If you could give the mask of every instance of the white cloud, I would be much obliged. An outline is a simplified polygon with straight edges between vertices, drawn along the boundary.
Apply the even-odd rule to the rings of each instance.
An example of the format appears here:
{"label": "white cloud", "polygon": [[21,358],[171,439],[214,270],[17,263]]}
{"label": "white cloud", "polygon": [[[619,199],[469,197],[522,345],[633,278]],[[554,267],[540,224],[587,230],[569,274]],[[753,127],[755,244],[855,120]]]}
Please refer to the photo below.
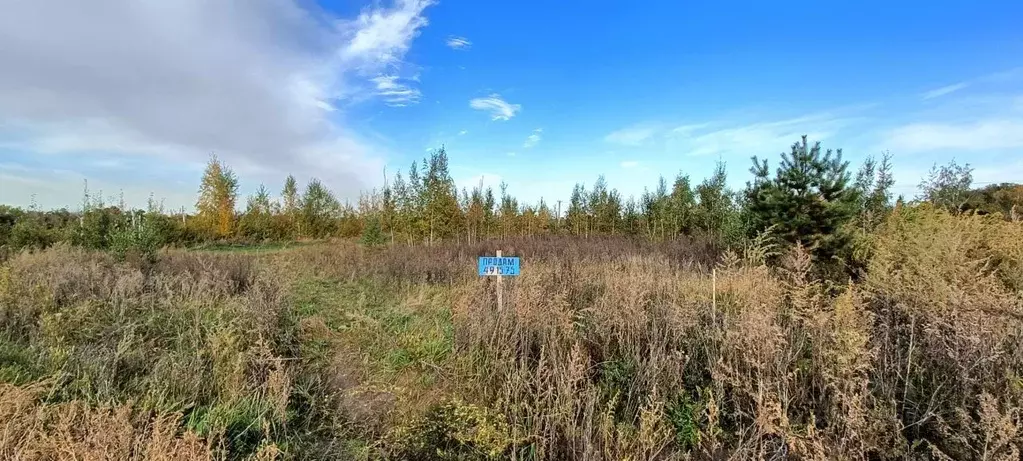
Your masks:
{"label": "white cloud", "polygon": [[355,20],[339,22],[339,28],[348,40],[346,45],[341,49],[340,54],[343,59],[364,72],[375,73],[382,69],[400,64],[414,39],[419,35],[419,31],[429,23],[423,14],[424,10],[434,2],[427,0],[397,0],[393,8],[387,9],[376,8],[363,10]]}
{"label": "white cloud", "polygon": [[467,130],[462,130],[457,134],[460,136],[462,136],[467,134],[470,132]]}
{"label": "white cloud", "polygon": [[637,146],[642,144],[661,131],[660,126],[642,125],[639,125],[615,131],[605,136],[604,141],[627,146]]}
{"label": "white cloud", "polygon": [[925,92],[922,96],[923,99],[931,99],[939,97],[967,88],[971,84],[968,82],[962,82],[946,86],[929,91]]}
{"label": "white cloud", "polygon": [[472,45],[471,41],[464,37],[454,36],[449,36],[446,42],[447,46],[453,49],[460,50],[468,50]]}
{"label": "white cloud", "polygon": [[702,123],[700,124],[690,124],[682,125],[672,129],[672,133],[678,135],[688,135],[702,129],[706,128],[711,125],[707,123]]}
{"label": "white cloud", "polygon": [[483,98],[477,98],[470,100],[470,108],[489,112],[492,120],[502,120],[506,121],[515,116],[521,109],[521,105],[517,104],[511,104],[502,99],[501,96],[495,93]]}
{"label": "white cloud", "polygon": [[530,137],[529,135],[523,145],[523,148],[532,148],[540,142],[542,138],[542,127],[534,130]]}
{"label": "white cloud", "polygon": [[[381,163],[381,153],[338,122],[337,100],[377,94],[387,101],[418,97],[418,92],[388,77],[402,72],[406,51],[427,21],[423,14],[430,1],[398,0],[393,6],[368,8],[349,21],[323,16],[322,11],[301,8],[299,0],[253,0],[239,3],[196,0],[153,2],[35,0],[8,4],[0,18],[4,38],[0,44],[0,143],[20,145],[26,153],[83,154],[117,152],[154,157],[170,162],[201,162],[213,151],[240,172],[244,181],[275,181],[287,171],[300,177],[319,176],[343,196],[356,194]],[[361,82],[372,85],[367,92]]]}
{"label": "white cloud", "polygon": [[721,155],[728,154],[759,155],[780,152],[800,139],[800,135],[807,135],[810,140],[825,140],[844,127],[851,123],[852,119],[837,118],[827,114],[819,114],[785,120],[728,126],[716,129],[708,129],[718,124],[687,125],[675,129],[669,137],[669,148],[673,151],[681,152],[693,156],[717,154]]}
{"label": "white cloud", "polygon": [[399,77],[394,75],[383,75],[371,79],[376,85],[376,95],[380,96],[389,106],[400,107],[418,103],[421,95],[419,90],[399,81]]}
{"label": "white cloud", "polygon": [[508,151],[507,156],[512,157],[514,157],[518,154],[515,152],[509,152]]}
{"label": "white cloud", "polygon": [[887,134],[885,145],[897,152],[919,152],[952,149],[966,151],[977,151],[1012,148],[1023,148],[1023,119],[1011,118],[987,118],[975,122],[965,123],[915,123],[895,128]]}
{"label": "white cloud", "polygon": [[621,168],[628,169],[633,168],[639,165],[639,161],[624,161],[620,163]]}

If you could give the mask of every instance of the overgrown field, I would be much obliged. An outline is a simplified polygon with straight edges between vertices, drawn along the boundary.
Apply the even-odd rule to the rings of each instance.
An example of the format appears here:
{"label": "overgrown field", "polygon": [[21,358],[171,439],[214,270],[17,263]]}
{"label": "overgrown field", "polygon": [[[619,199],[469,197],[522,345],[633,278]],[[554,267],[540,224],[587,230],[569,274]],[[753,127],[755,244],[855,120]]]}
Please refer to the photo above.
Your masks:
{"label": "overgrown field", "polygon": [[[495,242],[469,246],[365,248],[354,244],[311,245],[261,252],[165,251],[155,260],[117,262],[105,253],[64,246],[14,255],[0,266],[0,459],[263,459],[905,459],[1019,459],[1023,436],[1023,226],[996,218],[953,215],[923,207],[896,209],[864,248],[868,269],[857,281],[839,285],[813,280],[809,253],[798,248],[778,252],[763,241],[723,255],[697,245],[640,243],[626,240],[568,238]],[[475,257],[498,250],[523,257],[522,276],[504,281],[504,310],[498,310],[493,280],[476,277]]]}

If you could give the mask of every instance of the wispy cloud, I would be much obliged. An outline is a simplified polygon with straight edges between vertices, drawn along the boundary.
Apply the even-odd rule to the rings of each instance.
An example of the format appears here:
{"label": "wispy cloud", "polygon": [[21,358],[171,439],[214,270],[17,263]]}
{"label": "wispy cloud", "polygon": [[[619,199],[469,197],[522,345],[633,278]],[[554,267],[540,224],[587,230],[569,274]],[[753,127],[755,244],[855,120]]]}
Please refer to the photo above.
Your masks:
{"label": "wispy cloud", "polygon": [[621,168],[628,169],[634,168],[635,167],[639,165],[639,161],[622,161],[620,164]]}
{"label": "wispy cloud", "polygon": [[662,131],[661,126],[647,125],[637,125],[630,127],[624,128],[613,132],[605,136],[604,141],[627,146],[636,146],[640,145]]}
{"label": "wispy cloud", "polygon": [[758,155],[781,150],[798,140],[802,134],[813,140],[822,140],[827,139],[846,126],[853,123],[855,119],[838,117],[825,113],[775,121],[769,121],[735,125],[713,124],[685,125],[674,130],[668,137],[668,143],[671,150],[685,153],[692,156],[736,154],[749,155]]}
{"label": "wispy cloud", "polygon": [[456,36],[449,36],[446,41],[446,45],[451,48],[457,50],[468,50],[472,45],[471,41],[464,37]]}
{"label": "wispy cloud", "polygon": [[384,68],[400,65],[413,40],[419,35],[421,29],[429,24],[423,11],[435,2],[431,0],[398,0],[392,9],[364,9],[355,20],[340,22],[339,27],[348,39],[348,43],[341,50],[341,56],[347,62],[363,71],[374,73]]}
{"label": "wispy cloud", "polygon": [[953,149],[963,151],[977,151],[1012,148],[1023,148],[1023,118],[990,118],[968,123],[915,123],[895,128],[886,135],[885,145],[898,152],[921,152]]}
{"label": "wispy cloud", "polygon": [[970,86],[970,82],[961,82],[959,83],[953,84],[925,92],[921,97],[925,100],[940,97],[966,88]]}
{"label": "wispy cloud", "polygon": [[421,96],[421,92],[405,83],[399,81],[399,77],[394,75],[381,75],[370,80],[376,84],[376,95],[382,98],[387,105],[395,107],[401,107],[418,103]]}
{"label": "wispy cloud", "polygon": [[462,130],[457,134],[460,136],[468,134],[470,132],[467,130]]}
{"label": "wispy cloud", "polygon": [[517,154],[516,152],[508,152],[506,155],[510,157],[514,157],[518,155]]}
{"label": "wispy cloud", "polygon": [[994,83],[1003,83],[1017,81],[1023,79],[1023,66],[1010,69],[990,74],[979,79],[980,81]]}
{"label": "wispy cloud", "polygon": [[975,86],[979,87],[1009,83],[1023,78],[1023,67],[1018,67],[981,76],[968,80],[948,85],[925,92],[921,96],[922,99],[927,100],[944,96]]}
{"label": "wispy cloud", "polygon": [[542,128],[536,128],[530,136],[528,136],[522,147],[528,149],[537,145],[541,141],[542,137]]}
{"label": "wispy cloud", "polygon": [[502,99],[500,95],[495,93],[485,97],[472,99],[469,104],[471,108],[488,112],[493,120],[509,120],[517,114],[521,109],[521,105],[517,104],[511,104]]}

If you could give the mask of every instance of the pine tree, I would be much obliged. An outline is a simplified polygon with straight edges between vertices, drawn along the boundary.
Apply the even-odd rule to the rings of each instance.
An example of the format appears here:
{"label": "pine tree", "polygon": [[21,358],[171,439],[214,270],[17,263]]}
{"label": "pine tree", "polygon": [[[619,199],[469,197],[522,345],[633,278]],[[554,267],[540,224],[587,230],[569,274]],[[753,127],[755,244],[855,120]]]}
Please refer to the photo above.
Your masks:
{"label": "pine tree", "polygon": [[219,238],[229,237],[233,232],[238,186],[238,181],[232,170],[222,163],[214,154],[208,163],[201,183],[197,205],[198,215],[205,231]]}
{"label": "pine tree", "polygon": [[767,161],[760,161],[754,156],[751,171],[756,178],[747,188],[748,206],[755,230],[762,230],[773,226],[774,234],[792,244],[799,242],[811,250],[817,261],[823,264],[842,263],[835,258],[846,256],[851,234],[843,227],[855,216],[858,197],[855,189],[849,185],[850,176],[847,170],[848,162],[843,162],[841,149],[835,152],[829,150],[822,154],[819,142],[809,145],[804,135],[802,141],[794,144],[789,154],[782,154],[782,161],[774,176],[770,177]]}
{"label": "pine tree", "polygon": [[383,244],[385,241],[379,218],[371,216],[367,218],[360,240],[362,244],[370,247],[374,247]]}

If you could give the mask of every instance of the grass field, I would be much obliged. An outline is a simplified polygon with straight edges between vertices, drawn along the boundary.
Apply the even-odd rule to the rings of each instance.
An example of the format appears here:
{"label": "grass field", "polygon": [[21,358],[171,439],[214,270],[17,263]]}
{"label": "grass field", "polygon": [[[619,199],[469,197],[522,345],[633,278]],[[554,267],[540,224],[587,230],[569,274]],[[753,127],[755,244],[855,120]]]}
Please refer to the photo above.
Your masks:
{"label": "grass field", "polygon": [[[494,242],[477,245],[369,249],[348,243],[192,251],[164,251],[155,264],[116,262],[107,254],[63,246],[14,256],[0,267],[0,459],[752,459],[1018,459],[1023,436],[1023,230],[1014,222],[910,210],[896,213],[872,243],[869,272],[859,282],[833,285],[809,278],[811,260],[798,248],[774,259],[769,245],[720,254],[681,242],[658,244],[611,239],[558,239]],[[497,311],[494,280],[476,277],[475,258],[498,249],[523,258],[522,276],[505,280],[505,310]]]}

